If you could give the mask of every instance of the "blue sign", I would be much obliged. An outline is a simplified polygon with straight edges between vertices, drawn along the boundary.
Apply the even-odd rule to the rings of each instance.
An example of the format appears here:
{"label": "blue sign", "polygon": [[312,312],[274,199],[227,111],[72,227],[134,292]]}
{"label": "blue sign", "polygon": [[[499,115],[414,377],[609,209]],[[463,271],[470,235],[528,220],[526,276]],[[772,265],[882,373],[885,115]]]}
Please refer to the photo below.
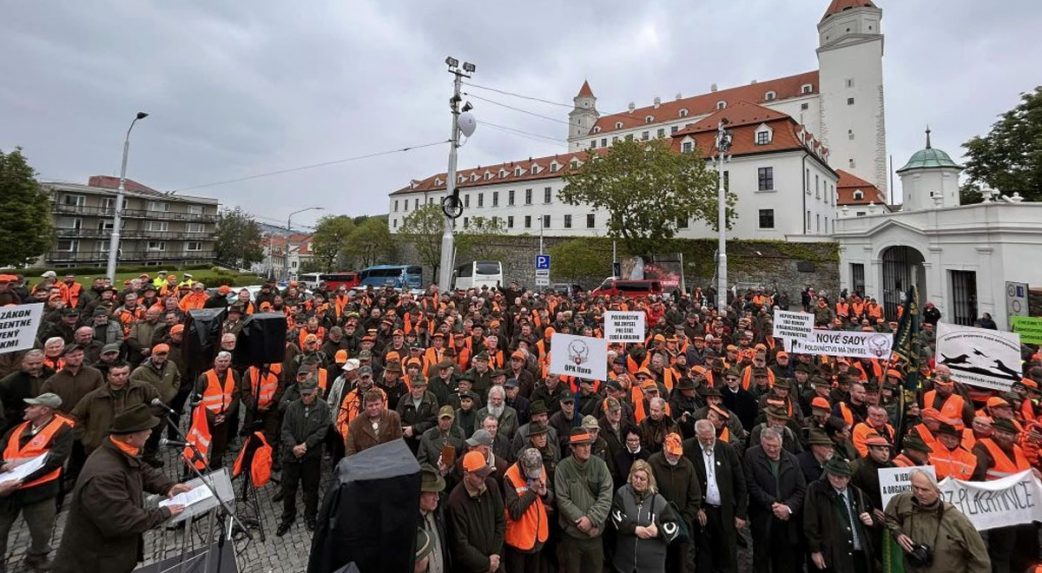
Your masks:
{"label": "blue sign", "polygon": [[550,255],[536,255],[535,260],[535,266],[536,270],[549,270],[551,263],[551,259]]}

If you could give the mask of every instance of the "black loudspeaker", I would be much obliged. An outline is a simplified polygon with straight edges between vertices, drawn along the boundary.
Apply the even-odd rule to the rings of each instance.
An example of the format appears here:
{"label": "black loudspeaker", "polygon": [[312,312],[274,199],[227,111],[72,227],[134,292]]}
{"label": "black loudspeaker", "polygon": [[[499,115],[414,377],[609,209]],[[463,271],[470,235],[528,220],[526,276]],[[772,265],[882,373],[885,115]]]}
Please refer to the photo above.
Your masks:
{"label": "black loudspeaker", "polygon": [[399,439],[369,449],[341,460],[337,468],[337,486],[328,491],[321,507],[308,565],[308,573],[327,573],[335,571],[347,564],[354,563],[361,573],[409,573],[413,571],[414,546],[419,519],[420,467],[404,440]]}
{"label": "black loudspeaker", "polygon": [[245,319],[239,332],[233,357],[233,363],[239,365],[257,365],[275,363],[282,363],[285,358],[286,348],[287,320],[283,313],[258,313],[250,316]]}
{"label": "black loudspeaker", "polygon": [[184,356],[188,370],[187,375],[194,377],[212,367],[213,359],[219,346],[220,333],[226,310],[222,308],[202,308],[188,311],[188,316],[186,320],[184,338]]}

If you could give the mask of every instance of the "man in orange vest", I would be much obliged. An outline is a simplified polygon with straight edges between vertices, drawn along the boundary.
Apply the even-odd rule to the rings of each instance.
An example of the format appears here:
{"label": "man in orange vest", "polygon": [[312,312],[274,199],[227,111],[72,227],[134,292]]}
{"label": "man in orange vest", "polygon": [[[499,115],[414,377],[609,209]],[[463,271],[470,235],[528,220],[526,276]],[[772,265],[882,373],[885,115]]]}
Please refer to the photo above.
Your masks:
{"label": "man in orange vest", "polygon": [[37,456],[47,455],[42,467],[19,481],[0,482],[0,545],[0,555],[6,557],[8,533],[21,512],[29,528],[31,543],[24,562],[29,569],[46,569],[49,565],[50,541],[56,515],[56,497],[60,492],[60,481],[63,465],[69,457],[73,443],[72,420],[55,413],[61,405],[61,398],[52,393],[46,393],[34,398],[23,399],[26,405],[23,422],[7,432],[3,439],[4,446],[2,471],[8,471]]}
{"label": "man in orange vest", "polygon": [[507,571],[542,571],[544,567],[542,550],[549,533],[549,522],[546,508],[553,503],[553,495],[550,488],[541,453],[536,448],[528,448],[522,452],[517,461],[505,472],[503,486],[506,515],[504,563]]}
{"label": "man in orange vest", "polygon": [[254,429],[261,429],[269,443],[277,443],[279,434],[280,420],[278,406],[285,389],[283,378],[283,363],[272,363],[259,366],[251,366],[244,371],[243,399],[247,412],[245,422],[246,427]]}
{"label": "man in orange vest", "polygon": [[212,440],[209,459],[211,469],[221,468],[231,434],[234,430],[230,422],[239,407],[241,384],[240,376],[231,368],[232,354],[226,351],[220,351],[214,359],[214,367],[200,375],[195,386],[194,393],[205,409]]}
{"label": "man in orange vest", "polygon": [[974,415],[973,406],[960,395],[954,393],[954,382],[951,378],[951,372],[947,365],[937,365],[933,377],[934,389],[924,393],[924,407],[932,407],[940,411],[943,420],[955,426],[960,430],[964,427],[971,424]]}
{"label": "man in orange vest", "polygon": [[[1010,419],[994,419],[992,437],[979,440],[973,451],[978,461],[973,480],[997,480],[1032,468],[1026,458],[1020,446],[1016,444],[1019,432]],[[1020,542],[1025,542],[1023,555],[1037,555],[1038,549],[1037,533],[1033,524],[1025,524],[992,529],[989,532],[988,552],[992,563],[993,571],[1009,571],[1024,570],[1014,564],[1013,555]],[[1033,469],[1036,479],[1040,475],[1038,469]]]}
{"label": "man in orange vest", "polygon": [[[956,479],[967,480],[972,478],[976,470],[978,462],[977,457],[960,445],[961,436],[958,430],[952,425],[942,422],[935,433],[936,439],[933,445],[933,450],[929,458],[930,465],[934,465],[937,479],[941,480],[949,476]],[[909,440],[906,436],[905,443]]]}

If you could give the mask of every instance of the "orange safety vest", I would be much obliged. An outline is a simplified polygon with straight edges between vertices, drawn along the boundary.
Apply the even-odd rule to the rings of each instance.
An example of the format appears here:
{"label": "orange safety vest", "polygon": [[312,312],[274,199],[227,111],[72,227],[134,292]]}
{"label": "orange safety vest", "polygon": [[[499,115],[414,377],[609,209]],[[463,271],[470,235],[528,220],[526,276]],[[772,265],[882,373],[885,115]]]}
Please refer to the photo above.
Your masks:
{"label": "orange safety vest", "polygon": [[302,347],[307,336],[312,334],[316,336],[316,337],[320,343],[324,342],[325,338],[325,331],[324,327],[320,327],[316,332],[311,332],[304,328],[299,331],[298,338],[299,345]]}
{"label": "orange safety vest", "polygon": [[[19,445],[21,435],[32,422],[26,421],[15,427],[11,434],[3,454],[4,461],[11,461],[17,459],[30,459],[50,451],[53,439],[59,430],[66,426],[73,427],[74,423],[71,419],[55,414],[51,420],[34,436],[23,446]],[[30,482],[21,484],[18,489],[26,489],[59,479],[63,469],[59,467],[45,475]]]}
{"label": "orange safety vest", "polygon": [[[200,472],[207,467],[210,447],[212,437],[209,428],[205,409],[201,403],[193,409],[192,422],[189,431],[185,436],[188,443],[181,454],[187,463],[192,463]],[[196,448],[199,452],[203,459],[196,459]]]}
{"label": "orange safety vest", "polygon": [[[548,536],[548,521],[546,509],[541,498],[537,496],[535,500],[518,520],[513,520],[510,515],[509,510],[505,510],[506,527],[504,540],[507,545],[523,552],[529,551],[535,547],[536,542],[545,543]],[[528,484],[521,474],[518,464],[514,463],[504,474],[506,482],[515,489],[516,494],[520,496],[529,491]],[[540,480],[545,480],[545,472],[541,472]]]}
{"label": "orange safety vest", "polygon": [[59,284],[61,293],[63,299],[69,307],[76,308],[78,305],[78,301],[82,292],[82,286],[78,283],[74,283],[70,286],[63,282]]}
{"label": "orange safety vest", "polygon": [[251,394],[256,398],[256,407],[260,410],[267,410],[271,405],[278,386],[278,374],[282,372],[282,363],[267,364],[267,371],[262,380],[261,370],[255,366],[250,366],[246,373],[250,381]]}
{"label": "orange safety vest", "polygon": [[208,381],[207,385],[203,393],[201,402],[204,407],[212,413],[216,415],[222,414],[231,403],[235,383],[233,372],[230,368],[226,372],[225,379],[223,385],[218,379],[216,372],[212,369],[208,370],[205,374]]}
{"label": "orange safety vest", "polygon": [[912,467],[918,465],[904,454],[900,454],[894,457],[892,461],[896,467]]}
{"label": "orange safety vest", "polygon": [[855,424],[855,420],[853,412],[844,401],[838,404],[841,416],[846,422],[847,424],[852,426],[852,429]]}
{"label": "orange safety vest", "polygon": [[913,427],[913,431],[915,431],[926,445],[931,448],[932,451],[937,451],[939,441],[926,426],[922,422]]}
{"label": "orange safety vest", "polygon": [[[261,431],[256,431],[253,435],[261,441],[260,445],[255,448],[252,460],[250,466],[250,479],[254,488],[258,488],[265,485],[270,481],[272,464],[272,448]],[[237,457],[233,467],[232,479],[238,478],[242,471],[242,465],[244,461],[249,441],[247,440]]]}
{"label": "orange safety vest", "polygon": [[934,465],[937,479],[941,480],[947,477],[951,477],[955,479],[968,480],[972,477],[977,465],[977,458],[970,452],[960,447],[950,451],[939,444],[929,456],[930,465]]}
{"label": "orange safety vest", "polygon": [[[957,394],[952,393],[944,402],[940,410],[942,417],[946,418],[946,422],[951,424],[959,430],[964,429],[963,415],[963,411],[965,403],[963,398]],[[924,403],[925,407],[932,407],[934,403],[937,394],[936,390],[930,390],[924,394]]]}
{"label": "orange safety vest", "polygon": [[338,408],[336,418],[335,426],[342,439],[346,442],[348,436],[350,423],[358,414],[360,409],[361,393],[356,389],[346,394]]}
{"label": "orange safety vest", "polygon": [[324,397],[328,386],[328,371],[321,367],[318,371],[318,382],[317,384]]}
{"label": "orange safety vest", "polygon": [[868,456],[868,448],[867,441],[871,433],[877,433],[892,443],[893,443],[894,431],[893,427],[889,424],[885,424],[885,433],[872,428],[867,422],[861,422],[855,425],[852,430],[852,442],[861,458]]}
{"label": "orange safety vest", "polygon": [[845,303],[837,303],[835,307],[835,311],[837,316],[844,317],[848,317],[850,309],[849,304]]}
{"label": "orange safety vest", "polygon": [[730,434],[729,433],[729,428],[725,425],[717,439],[722,442],[729,443]]}
{"label": "orange safety vest", "polygon": [[978,443],[984,446],[990,455],[994,463],[993,467],[989,468],[986,473],[986,480],[996,480],[1029,469],[1030,465],[1027,461],[1020,446],[1013,445],[1014,458],[1012,461],[1007,454],[990,438],[982,438]]}

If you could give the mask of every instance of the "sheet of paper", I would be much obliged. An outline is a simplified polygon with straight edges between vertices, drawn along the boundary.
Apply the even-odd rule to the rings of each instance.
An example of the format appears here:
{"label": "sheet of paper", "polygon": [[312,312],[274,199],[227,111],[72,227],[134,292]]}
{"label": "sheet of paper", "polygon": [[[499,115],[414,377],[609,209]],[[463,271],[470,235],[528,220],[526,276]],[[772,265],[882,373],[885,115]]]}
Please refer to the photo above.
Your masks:
{"label": "sheet of paper", "polygon": [[181,505],[187,507],[200,502],[213,496],[210,490],[204,486],[200,486],[188,491],[178,494],[172,498],[160,502],[158,507],[166,507],[172,505]]}
{"label": "sheet of paper", "polygon": [[9,471],[0,473],[0,483],[15,480],[23,480],[31,474],[42,468],[45,465],[47,454],[45,453],[30,459],[24,463]]}

